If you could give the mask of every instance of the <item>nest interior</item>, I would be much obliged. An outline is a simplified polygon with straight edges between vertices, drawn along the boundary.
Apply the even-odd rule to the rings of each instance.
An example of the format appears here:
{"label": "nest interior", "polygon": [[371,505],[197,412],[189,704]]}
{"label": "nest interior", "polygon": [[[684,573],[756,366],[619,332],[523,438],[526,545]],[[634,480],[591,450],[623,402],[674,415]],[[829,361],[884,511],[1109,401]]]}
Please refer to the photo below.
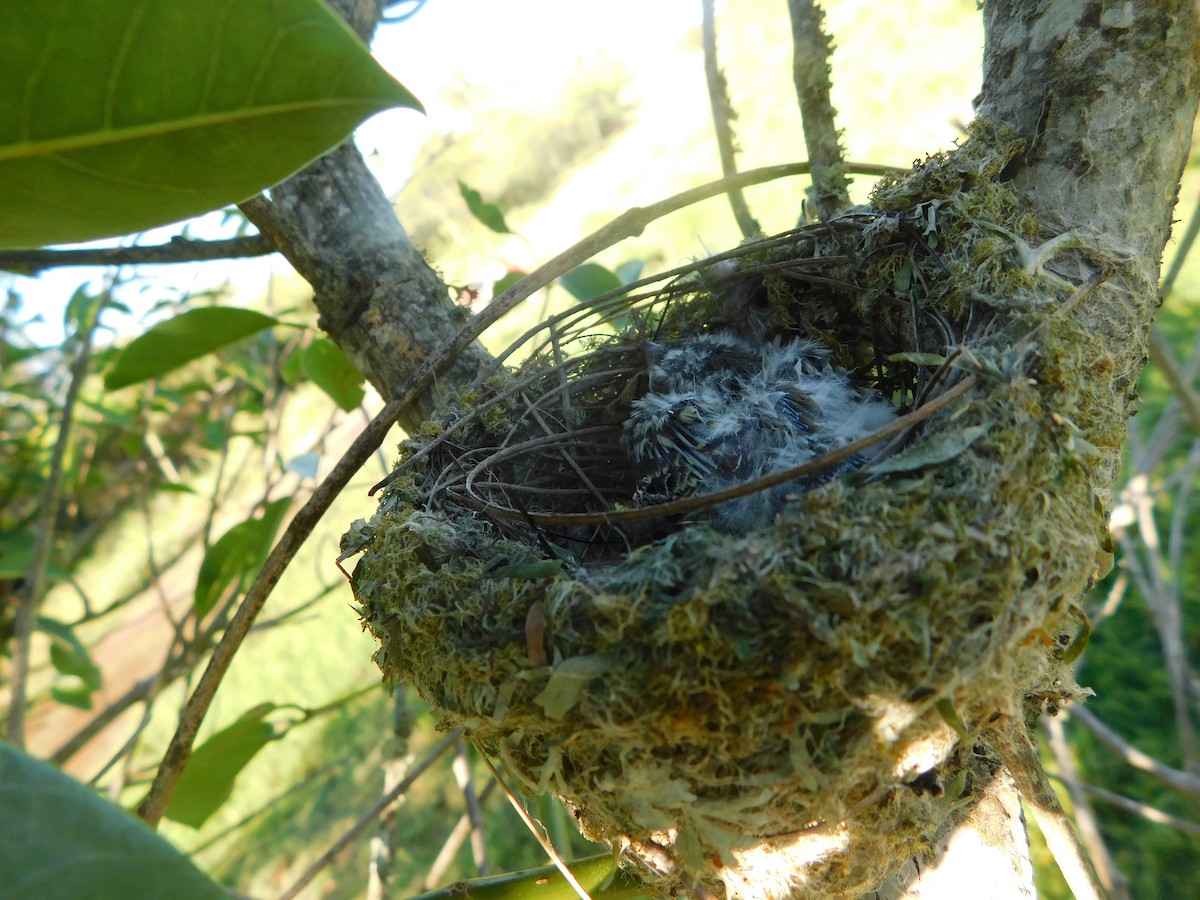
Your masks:
{"label": "nest interior", "polygon": [[[998,178],[1021,143],[982,121],[964,144],[876,187],[870,208],[770,238],[597,298],[535,327],[403,446],[398,477],[386,488],[374,519],[354,524],[343,547],[363,550],[352,583],[386,680],[416,686],[445,728],[459,726],[523,788],[565,798],[585,835],[624,849],[670,886],[701,882],[732,897],[785,897],[798,890],[846,897],[872,889],[916,856],[997,765],[982,735],[998,721],[1019,721],[1026,701],[1052,702],[1078,693],[1063,660],[1078,622],[1077,602],[1102,556],[1104,512],[1093,473],[1110,462],[1123,438],[1112,389],[1117,364],[1073,316],[1059,314],[1094,261],[1088,250],[1037,254],[1062,232],[1033,215]],[[619,438],[631,401],[647,388],[638,341],[679,339],[722,328],[760,339],[816,339],[859,381],[908,414],[970,380],[961,399],[902,432],[874,465],[790,497],[771,524],[736,535],[719,531],[703,512],[632,519],[633,474]]]}

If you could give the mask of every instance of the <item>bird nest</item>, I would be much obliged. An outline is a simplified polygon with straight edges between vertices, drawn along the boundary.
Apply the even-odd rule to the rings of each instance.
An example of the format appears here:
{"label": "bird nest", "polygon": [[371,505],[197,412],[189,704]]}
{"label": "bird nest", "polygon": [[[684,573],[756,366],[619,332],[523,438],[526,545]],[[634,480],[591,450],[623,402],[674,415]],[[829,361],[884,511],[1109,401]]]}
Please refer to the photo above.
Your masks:
{"label": "bird nest", "polygon": [[[1105,387],[1081,388],[1110,358],[1065,311],[1082,296],[1083,259],[1045,265],[1064,244],[997,179],[1020,143],[983,123],[967,143],[877,187],[869,209],[772,237],[593,298],[530,329],[407,443],[373,520],[356,522],[342,543],[346,554],[363,550],[352,579],[363,621],[380,642],[376,658],[387,680],[416,686],[444,727],[458,727],[528,792],[552,792],[567,801],[585,835],[621,849],[667,887],[702,885],[735,897],[787,897],[797,891],[850,897],[871,889],[924,852],[997,769],[985,732],[1076,692],[1063,660],[1077,623],[1075,602],[1095,571],[1104,522],[1090,474],[1121,442]],[[639,457],[631,425],[646,408],[662,353],[695,349],[697,341],[721,344],[760,362],[721,363],[744,373],[714,382],[743,392],[780,353],[797,376],[827,377],[862,403],[886,406],[865,431],[755,469],[738,484],[734,465],[687,492],[662,487],[661,474],[705,473],[703,460],[761,438],[732,429],[730,442],[689,449],[670,431],[666,456]],[[785,421],[807,408],[803,399],[767,402]],[[745,512],[742,499],[766,492],[770,499]]]}

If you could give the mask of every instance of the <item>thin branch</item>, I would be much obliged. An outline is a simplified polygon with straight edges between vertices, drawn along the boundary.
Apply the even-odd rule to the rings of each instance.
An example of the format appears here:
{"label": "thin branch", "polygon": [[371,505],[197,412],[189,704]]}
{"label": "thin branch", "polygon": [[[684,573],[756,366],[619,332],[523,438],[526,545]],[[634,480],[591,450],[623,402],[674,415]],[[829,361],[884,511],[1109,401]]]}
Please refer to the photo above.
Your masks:
{"label": "thin branch", "polygon": [[1130,895],[1128,879],[1117,866],[1104,842],[1095,814],[1086,796],[1067,743],[1061,720],[1056,717],[1047,717],[1042,721],[1049,738],[1049,743],[1074,807],[1075,819],[1080,835],[1102,883],[1112,900],[1129,900]]}
{"label": "thin branch", "polygon": [[1103,895],[1103,889],[1071,823],[1065,814],[1038,758],[1037,752],[1020,722],[1014,722],[1007,727],[993,732],[995,747],[1005,767],[1013,777],[1022,796],[1030,808],[1052,854],[1076,900],[1099,900]]}
{"label": "thin branch", "polygon": [[812,197],[818,216],[823,220],[830,218],[838,211],[849,207],[848,180],[831,100],[831,40],[822,28],[824,13],[813,0],[789,0],[793,42],[793,77],[798,97],[808,155],[812,168]]}
{"label": "thin branch", "polygon": [[[706,79],[721,166],[722,174],[729,177],[737,172],[736,157],[736,145],[732,124],[736,117],[728,93],[728,86],[724,75],[718,66],[714,9],[714,0],[702,0],[702,22],[704,58]],[[727,195],[737,224],[745,239],[762,232],[761,227],[752,214],[740,189],[731,189]]]}
{"label": "thin branch", "polygon": [[1101,743],[1132,767],[1145,772],[1165,786],[1200,801],[1200,776],[1194,773],[1173,768],[1156,760],[1125,740],[1085,707],[1075,703],[1067,711],[1071,718],[1085,727]]}
{"label": "thin branch", "polygon": [[1178,363],[1170,346],[1158,327],[1151,332],[1149,342],[1150,358],[1161,371],[1182,407],[1188,421],[1196,433],[1200,435],[1200,397],[1192,386],[1190,379],[1185,376]]}
{"label": "thin branch", "polygon": [[456,783],[463,794],[471,827],[471,846],[473,859],[477,874],[481,876],[489,874],[489,866],[487,857],[482,815],[472,773],[466,744],[460,740],[456,748],[456,755],[453,766],[453,772]]}
{"label": "thin branch", "polygon": [[[156,828],[190,757],[195,737],[227,669],[284,570],[346,484],[378,448],[397,419],[423,397],[438,376],[489,327],[539,289],[619,240],[640,234],[649,223],[670,213],[725,192],[732,186],[744,186],[808,172],[807,162],[756,169],[694,188],[645,207],[635,207],[529,274],[470,320],[449,342],[426,358],[401,389],[368,424],[285,529],[227,627],[183,712],[150,790],[138,809],[139,818]],[[886,169],[868,164],[863,168]]]}
{"label": "thin branch", "polygon": [[[406,775],[411,763],[411,737],[413,729],[413,715],[408,703],[407,691],[402,686],[395,689],[392,700],[391,723],[391,734],[386,744],[386,755],[382,762],[384,793],[390,792]],[[383,900],[388,896],[392,862],[397,844],[396,807],[389,808],[382,816],[378,830],[370,842],[370,856],[365,900]]]}
{"label": "thin branch", "polygon": [[46,269],[66,267],[163,264],[259,257],[276,252],[263,235],[248,235],[228,239],[207,241],[175,237],[165,244],[102,248],[12,250],[0,252],[0,269],[23,274],[35,274]]}
{"label": "thin branch", "polygon": [[548,838],[504,781],[496,767],[488,757],[480,750],[480,756],[491,771],[512,806],[548,857],[572,889],[581,900],[591,900],[590,896],[577,879]]}
{"label": "thin branch", "polygon": [[[451,831],[434,861],[427,872],[422,885],[424,890],[431,891],[440,883],[457,853],[474,829],[469,812],[464,812]],[[494,780],[489,782],[478,795],[478,803],[481,807],[499,785]]]}
{"label": "thin branch", "polygon": [[1187,834],[1200,836],[1200,823],[1187,820],[1171,815],[1151,806],[1091,784],[1084,783],[1080,785],[1084,791],[1106,802],[1153,822],[1175,828]]}
{"label": "thin branch", "polygon": [[419,776],[425,772],[439,757],[453,746],[462,735],[461,729],[455,729],[434,747],[422,760],[412,767],[403,780],[386,793],[315,861],[292,886],[279,895],[278,900],[292,900],[347,846],[362,834],[372,822],[380,816],[386,809],[409,789]]}
{"label": "thin branch", "polygon": [[87,376],[93,338],[99,319],[101,298],[95,298],[93,307],[79,334],[79,346],[70,370],[70,378],[63,406],[58,432],[41,498],[34,545],[31,554],[28,580],[18,595],[18,604],[14,619],[11,646],[11,696],[7,722],[7,741],[22,749],[25,743],[25,714],[27,702],[26,694],[32,636],[46,581],[46,570],[56,530],[66,451],[71,439],[74,414],[83,382]]}

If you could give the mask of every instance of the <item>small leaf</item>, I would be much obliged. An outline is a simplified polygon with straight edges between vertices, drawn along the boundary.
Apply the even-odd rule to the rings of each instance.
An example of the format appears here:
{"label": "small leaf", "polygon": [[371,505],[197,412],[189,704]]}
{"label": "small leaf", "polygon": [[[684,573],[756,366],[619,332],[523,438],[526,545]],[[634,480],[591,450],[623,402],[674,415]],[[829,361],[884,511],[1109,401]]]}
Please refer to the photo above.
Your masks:
{"label": "small leaf", "polygon": [[54,768],[0,742],[0,879],[5,900],[41,900],[45,898],[121,897],[127,900],[152,900],[169,896],[173,900],[223,900],[229,896],[172,846],[126,812]]}
{"label": "small leaf", "polygon": [[269,3],[245,3],[238,0],[150,3],[140,0],[75,0],[70,4],[0,0],[0,174],[0,246],[27,247],[123,234],[175,221],[236,202],[280,181],[346,138],[364,119],[391,106],[421,108],[417,99],[378,65],[353,31],[320,0],[273,0]]}
{"label": "small leaf", "polygon": [[940,367],[946,363],[946,357],[942,355],[934,353],[918,352],[903,352],[891,354],[887,357],[888,361],[897,362],[908,362],[933,368]]}
{"label": "small leaf", "polygon": [[235,525],[208,548],[198,574],[194,597],[194,613],[200,620],[210,612],[224,592],[236,584],[239,592],[244,591],[267,557],[282,519],[291,504],[291,497],[284,497],[268,505],[261,518],[252,518]]}
{"label": "small leaf", "polygon": [[275,318],[250,310],[237,308],[207,307],[188,311],[155,325],[128,345],[105,376],[105,387],[110,390],[116,390],[166,373],[246,337],[278,324]]}
{"label": "small leaf", "polygon": [[91,690],[95,690],[99,688],[102,682],[101,673],[92,661],[86,649],[82,645],[74,647],[55,642],[51,645],[50,654],[52,665],[60,674],[73,676],[79,679],[83,685]]}
{"label": "small leaf", "polygon": [[608,671],[613,665],[612,661],[606,654],[595,654],[584,656],[572,657],[555,665],[545,687],[533,701],[543,707],[547,717],[553,720],[561,719],[572,708],[578,703],[585,689],[590,681]]}
{"label": "small leaf", "polygon": [[941,698],[935,702],[935,706],[939,714],[944,721],[954,729],[960,739],[965,740],[969,738],[969,733],[958,714],[952,702],[949,698]]}
{"label": "small leaf", "polygon": [[498,296],[512,287],[524,278],[528,273],[516,270],[511,270],[494,283],[493,290],[493,296]]}
{"label": "small leaf", "polygon": [[303,362],[304,371],[313,382],[334,400],[341,410],[348,412],[357,409],[366,395],[362,386],[363,376],[354,366],[342,350],[330,340],[318,337],[304,351]]}
{"label": "small leaf", "polygon": [[615,273],[596,263],[585,263],[563,275],[560,280],[568,292],[578,300],[585,301],[601,294],[620,289],[623,283]]}
{"label": "small leaf", "polygon": [[54,701],[63,705],[87,711],[93,709],[93,698],[94,690],[78,679],[69,678],[58,681],[51,689],[51,696]]}
{"label": "small leaf", "polygon": [[980,425],[963,428],[959,431],[917,444],[900,453],[874,464],[866,472],[870,476],[911,471],[946,462],[961,454],[977,440],[989,431],[990,425]]}
{"label": "small leaf", "polygon": [[260,750],[279,736],[273,726],[266,721],[266,716],[278,709],[273,703],[264,703],[249,710],[231,725],[214,734],[194,751],[164,813],[164,817],[193,828],[199,828],[221,807],[231,794],[238,776]]}
{"label": "small leaf", "polygon": [[480,193],[459,180],[458,184],[461,195],[466,203],[471,214],[480,222],[494,232],[502,234],[509,234],[513,233],[506,223],[502,213],[498,206],[484,201]]}
{"label": "small leaf", "polygon": [[317,475],[321,456],[317,453],[304,453],[292,458],[286,465],[286,469],[305,478],[315,479]]}

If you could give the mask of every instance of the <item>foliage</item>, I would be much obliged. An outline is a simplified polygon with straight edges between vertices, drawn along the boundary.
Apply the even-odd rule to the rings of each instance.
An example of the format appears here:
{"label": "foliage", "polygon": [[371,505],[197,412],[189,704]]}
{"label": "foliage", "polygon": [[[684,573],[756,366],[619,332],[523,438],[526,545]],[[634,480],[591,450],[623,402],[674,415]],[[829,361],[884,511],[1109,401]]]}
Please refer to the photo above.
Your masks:
{"label": "foliage", "polygon": [[220,900],[228,895],[173,847],[126,812],[53,768],[0,742],[0,839],[0,889],[8,900],[50,900],[74,897],[149,899],[169,896],[181,900]]}
{"label": "foliage", "polygon": [[364,119],[389,106],[421,107],[417,99],[382,70],[343,21],[319,0],[288,0],[267,4],[244,4],[218,0],[180,4],[146,4],[137,0],[86,0],[66,6],[2,0],[0,15],[8,24],[0,38],[0,54],[5,60],[0,87],[6,108],[0,122],[0,246],[26,247],[119,234],[183,218],[243,199],[284,178],[347,136]]}

